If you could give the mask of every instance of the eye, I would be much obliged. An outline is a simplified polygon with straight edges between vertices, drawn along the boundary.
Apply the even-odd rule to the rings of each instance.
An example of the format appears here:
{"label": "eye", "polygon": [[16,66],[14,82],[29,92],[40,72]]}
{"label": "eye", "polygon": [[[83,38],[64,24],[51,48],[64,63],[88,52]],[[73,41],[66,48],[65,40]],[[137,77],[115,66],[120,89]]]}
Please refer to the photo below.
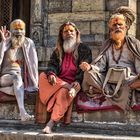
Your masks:
{"label": "eye", "polygon": [[112,26],[114,27],[118,24],[114,24]]}
{"label": "eye", "polygon": [[70,30],[70,32],[74,32],[74,30]]}
{"label": "eye", "polygon": [[117,25],[122,26],[124,25],[120,23],[120,24]]}
{"label": "eye", "polygon": [[63,33],[66,33],[68,31],[63,31]]}

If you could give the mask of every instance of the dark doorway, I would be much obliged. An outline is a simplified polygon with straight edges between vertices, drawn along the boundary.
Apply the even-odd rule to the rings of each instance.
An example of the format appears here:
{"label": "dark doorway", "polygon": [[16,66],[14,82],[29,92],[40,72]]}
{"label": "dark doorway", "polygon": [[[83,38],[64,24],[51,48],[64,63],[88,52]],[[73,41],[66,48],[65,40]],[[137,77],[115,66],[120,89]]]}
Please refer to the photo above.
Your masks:
{"label": "dark doorway", "polygon": [[6,25],[9,30],[9,28],[10,22],[15,19],[19,18],[23,20],[26,24],[26,36],[29,36],[30,22],[30,0],[0,0],[0,26],[2,26]]}

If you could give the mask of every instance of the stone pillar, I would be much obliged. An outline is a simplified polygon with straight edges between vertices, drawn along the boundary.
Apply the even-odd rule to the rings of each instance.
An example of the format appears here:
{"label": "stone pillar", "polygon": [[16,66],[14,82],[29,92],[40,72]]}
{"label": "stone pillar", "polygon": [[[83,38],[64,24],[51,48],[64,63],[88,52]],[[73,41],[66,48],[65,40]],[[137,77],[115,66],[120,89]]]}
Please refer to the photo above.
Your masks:
{"label": "stone pillar", "polygon": [[136,37],[136,33],[137,27],[136,28],[137,22],[137,0],[128,0],[128,6],[134,11],[136,19],[134,23],[132,25],[128,33],[128,34]]}
{"label": "stone pillar", "polygon": [[31,10],[30,14],[31,13],[30,28],[30,36],[34,41],[36,46],[38,47],[43,46],[43,32],[42,23],[43,19],[42,15],[43,17],[42,10],[42,0],[31,0]]}
{"label": "stone pillar", "polygon": [[138,7],[140,7],[140,2],[139,0],[137,0],[137,24],[136,29],[137,29],[136,32],[136,36],[140,41],[140,8],[139,9]]}
{"label": "stone pillar", "polygon": [[31,9],[30,14],[31,12],[30,29],[30,37],[34,40],[37,50],[39,63],[39,67],[43,65],[41,64],[44,63],[46,57],[44,56],[46,56],[46,52],[44,46],[46,45],[43,45],[48,43],[46,43],[47,37],[46,39],[46,34],[48,34],[47,29],[47,16],[46,7],[49,7],[47,6],[48,1],[46,0],[31,0]]}

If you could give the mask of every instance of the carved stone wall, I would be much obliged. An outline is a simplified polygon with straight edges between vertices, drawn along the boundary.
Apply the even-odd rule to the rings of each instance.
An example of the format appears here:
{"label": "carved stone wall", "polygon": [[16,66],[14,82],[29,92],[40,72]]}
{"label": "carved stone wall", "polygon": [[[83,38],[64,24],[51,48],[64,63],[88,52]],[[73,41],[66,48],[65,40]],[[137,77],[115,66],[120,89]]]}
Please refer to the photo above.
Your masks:
{"label": "carved stone wall", "polygon": [[137,5],[137,25],[136,28],[137,37],[140,41],[140,8],[139,9],[138,7],[140,7],[140,6],[140,0],[138,0]]}
{"label": "carved stone wall", "polygon": [[[37,47],[39,60],[39,66],[46,66],[47,62],[49,59],[53,49],[54,49],[57,38],[59,26],[63,23],[67,21],[71,21],[75,23],[78,27],[81,33],[81,38],[83,42],[90,46],[93,51],[93,57],[96,57],[99,52],[100,52],[102,43],[108,35],[108,31],[107,22],[110,15],[113,10],[120,6],[128,6],[133,9],[133,10],[136,14],[139,13],[138,8],[139,0],[93,0],[40,0],[31,0],[31,38],[34,40]],[[138,25],[140,21],[138,17],[137,19],[129,31],[129,34],[136,36],[140,34],[139,30]]]}

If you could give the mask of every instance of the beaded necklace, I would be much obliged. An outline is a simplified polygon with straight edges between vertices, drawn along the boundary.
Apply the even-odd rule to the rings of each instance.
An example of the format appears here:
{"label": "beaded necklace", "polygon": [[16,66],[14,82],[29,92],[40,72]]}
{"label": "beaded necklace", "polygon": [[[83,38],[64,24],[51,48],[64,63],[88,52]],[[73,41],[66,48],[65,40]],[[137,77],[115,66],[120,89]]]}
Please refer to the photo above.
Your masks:
{"label": "beaded necklace", "polygon": [[115,47],[114,49],[114,44],[112,47],[112,53],[113,59],[116,63],[117,65],[120,59],[122,54],[123,46],[121,46],[120,51],[120,53],[118,57],[116,58],[115,59],[114,51]]}

